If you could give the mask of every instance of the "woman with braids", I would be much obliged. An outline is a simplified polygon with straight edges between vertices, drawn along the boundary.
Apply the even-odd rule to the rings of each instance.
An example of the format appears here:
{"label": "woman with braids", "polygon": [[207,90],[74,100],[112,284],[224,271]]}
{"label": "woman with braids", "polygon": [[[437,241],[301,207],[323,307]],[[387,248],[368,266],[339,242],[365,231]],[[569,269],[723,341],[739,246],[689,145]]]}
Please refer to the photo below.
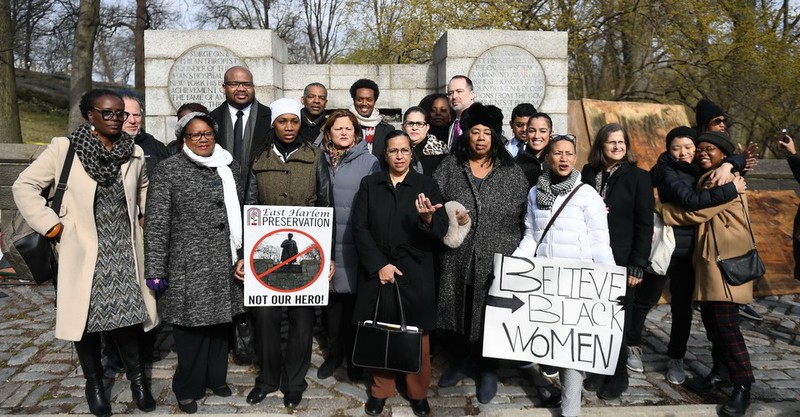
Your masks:
{"label": "woman with braids", "polygon": [[[15,202],[21,213],[34,230],[58,242],[60,284],[57,289],[56,338],[73,341],[86,382],[85,393],[90,412],[97,416],[109,416],[113,411],[104,390],[100,340],[102,333],[118,346],[131,384],[132,397],[140,411],[153,411],[156,405],[148,387],[140,352],[141,329],[149,330],[157,324],[154,294],[146,286],[143,274],[143,242],[139,216],[143,213],[148,182],[145,172],[144,152],[121,127],[127,116],[122,98],[112,90],[90,90],[80,100],[80,111],[86,121],[66,138],[56,137],[40,156],[20,174],[13,186]],[[54,185],[61,174],[65,160],[73,149],[74,154],[60,212],[56,213],[48,207],[41,190]]]}

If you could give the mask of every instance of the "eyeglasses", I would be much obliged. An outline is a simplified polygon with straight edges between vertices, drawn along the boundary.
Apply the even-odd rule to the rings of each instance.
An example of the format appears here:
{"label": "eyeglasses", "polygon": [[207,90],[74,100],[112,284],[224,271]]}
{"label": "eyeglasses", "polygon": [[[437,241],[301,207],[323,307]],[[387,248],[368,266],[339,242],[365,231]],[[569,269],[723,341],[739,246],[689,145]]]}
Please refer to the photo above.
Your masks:
{"label": "eyeglasses", "polygon": [[202,139],[213,140],[215,139],[215,135],[213,131],[204,131],[206,132],[188,133],[184,134],[184,138],[189,140],[193,142],[198,142]]}
{"label": "eyeglasses", "polygon": [[404,156],[407,156],[411,154],[411,149],[409,148],[391,148],[386,150],[386,153],[391,156],[395,156],[399,153]]}
{"label": "eyeglasses", "polygon": [[724,124],[726,121],[725,117],[717,117],[719,118],[712,119],[709,123],[709,125],[714,126]]}
{"label": "eyeglasses", "polygon": [[254,87],[254,83],[252,82],[229,81],[226,81],[223,83],[226,87],[231,88],[239,88],[243,87],[246,89],[250,89]]}
{"label": "eyeglasses", "polygon": [[700,148],[696,148],[695,153],[698,155],[704,152],[707,154],[710,154],[715,152],[719,149],[717,147],[709,146],[710,147]]}
{"label": "eyeglasses", "polygon": [[571,134],[555,134],[557,135],[552,135],[550,138],[550,142],[551,144],[560,140],[567,140],[573,143],[573,145],[576,141],[576,136]]}
{"label": "eyeglasses", "polygon": [[92,110],[100,113],[103,120],[109,121],[115,119],[119,121],[125,121],[131,115],[128,113],[123,111],[115,112],[108,110],[101,109],[92,107]]}
{"label": "eyeglasses", "polygon": [[402,124],[409,127],[421,128],[427,125],[429,123],[424,122],[407,121]]}

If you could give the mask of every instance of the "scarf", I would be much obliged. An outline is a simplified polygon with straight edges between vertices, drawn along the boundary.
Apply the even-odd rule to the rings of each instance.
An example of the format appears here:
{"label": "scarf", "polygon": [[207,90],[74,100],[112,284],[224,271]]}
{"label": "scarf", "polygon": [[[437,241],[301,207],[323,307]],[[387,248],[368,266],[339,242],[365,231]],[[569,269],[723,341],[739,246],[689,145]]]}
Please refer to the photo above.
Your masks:
{"label": "scarf", "polygon": [[566,179],[557,183],[553,182],[553,175],[552,170],[545,171],[539,178],[536,186],[537,192],[536,202],[539,208],[543,210],[547,210],[551,209],[557,197],[561,195],[565,195],[569,193],[580,178],[580,173],[574,168]]}
{"label": "scarf", "polygon": [[238,249],[242,248],[243,240],[243,232],[242,211],[240,206],[235,182],[233,174],[229,166],[233,160],[232,155],[218,144],[215,144],[214,150],[211,156],[206,157],[198,156],[191,151],[187,145],[183,147],[184,154],[192,161],[201,166],[209,168],[215,168],[222,182],[224,199],[230,233],[229,237],[231,250],[232,263],[236,263],[238,259]]}
{"label": "scarf", "polygon": [[612,167],[609,171],[603,169],[598,172],[595,176],[595,189],[601,197],[605,200],[606,195],[608,190],[608,180],[613,173],[621,166],[617,164]]}
{"label": "scarf", "polygon": [[107,151],[102,142],[92,133],[93,127],[88,123],[83,123],[69,137],[69,138],[82,165],[87,174],[101,186],[107,187],[113,184],[120,172],[120,166],[132,158],[134,142],[133,137],[122,131],[119,139],[113,143],[111,151]]}
{"label": "scarf", "polygon": [[354,105],[350,105],[349,110],[351,113],[355,115],[359,123],[362,128],[367,127],[374,127],[378,125],[382,121],[382,117],[379,112],[377,108],[374,108],[372,114],[368,117],[364,117],[359,114],[356,109]]}
{"label": "scarf", "polygon": [[344,149],[337,149],[331,140],[325,140],[325,150],[328,154],[330,158],[331,168],[335,171],[339,163],[350,150],[354,148],[357,143],[354,139],[353,143],[348,148]]}

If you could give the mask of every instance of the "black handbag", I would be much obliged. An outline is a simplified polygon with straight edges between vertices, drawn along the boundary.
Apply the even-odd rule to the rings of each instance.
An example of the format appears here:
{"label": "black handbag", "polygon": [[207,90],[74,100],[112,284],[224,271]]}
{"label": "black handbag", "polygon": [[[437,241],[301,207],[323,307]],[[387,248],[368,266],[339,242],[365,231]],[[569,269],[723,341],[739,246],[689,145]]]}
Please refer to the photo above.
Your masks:
{"label": "black handbag", "polygon": [[[32,229],[27,223],[18,210],[13,218],[10,233],[4,233],[4,246],[10,263],[21,279],[34,280],[38,285],[53,279],[54,287],[57,281],[58,261],[54,246],[53,241]],[[75,153],[74,146],[70,143],[61,173],[51,205],[52,210],[58,215],[63,201],[64,194],[67,188],[67,182]],[[49,186],[42,193],[46,199],[49,192]]]}
{"label": "black handbag", "polygon": [[249,311],[233,317],[234,324],[233,329],[234,338],[233,349],[233,356],[234,362],[238,365],[250,365],[258,362],[255,346],[255,331],[253,323],[253,319]]}
{"label": "black handbag", "polygon": [[763,276],[765,273],[765,267],[757,251],[748,213],[743,204],[744,213],[750,234],[751,238],[751,249],[745,254],[729,258],[723,259],[720,256],[712,220],[711,227],[712,235],[715,246],[717,263],[723,278],[728,285],[735,286],[741,285]]}
{"label": "black handbag", "polygon": [[397,284],[390,284],[395,287],[401,322],[399,325],[383,323],[377,321],[378,310],[382,291],[379,290],[375,305],[373,320],[358,322],[352,356],[352,362],[357,366],[409,373],[418,373],[421,366],[422,340],[422,332],[417,329],[407,327],[400,292]]}

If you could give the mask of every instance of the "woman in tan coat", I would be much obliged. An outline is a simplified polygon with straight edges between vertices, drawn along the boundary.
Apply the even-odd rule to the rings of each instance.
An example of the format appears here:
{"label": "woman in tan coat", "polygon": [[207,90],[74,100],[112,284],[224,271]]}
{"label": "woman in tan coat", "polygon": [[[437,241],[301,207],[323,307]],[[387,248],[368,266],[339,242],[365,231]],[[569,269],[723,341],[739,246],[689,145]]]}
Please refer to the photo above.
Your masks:
{"label": "woman in tan coat", "polygon": [[[98,416],[111,416],[111,407],[103,389],[100,343],[101,333],[115,341],[120,349],[137,407],[145,412],[155,410],[155,402],[148,387],[140,354],[141,327],[149,331],[157,322],[155,301],[143,278],[143,258],[142,231],[137,217],[144,211],[147,182],[143,152],[121,128],[129,113],[124,113],[124,101],[111,90],[92,90],[83,96],[80,103],[81,113],[88,123],[81,125],[67,138],[55,138],[40,156],[19,175],[12,188],[17,207],[33,229],[57,241],[60,258],[58,274],[56,331],[55,337],[73,342],[86,380],[86,397],[91,413]],[[59,178],[70,146],[76,150],[59,214],[50,209],[41,193]]]}
{"label": "woman in tan coat", "polygon": [[[698,224],[693,260],[696,276],[694,300],[701,303],[701,314],[708,338],[712,344],[713,365],[711,371],[705,378],[688,381],[689,388],[699,392],[708,392],[727,381],[728,373],[734,386],[731,396],[721,409],[720,416],[743,416],[750,404],[750,388],[754,380],[748,352],[739,327],[738,305],[752,303],[752,281],[738,286],[730,286],[723,278],[717,264],[717,251],[722,259],[742,255],[752,249],[752,237],[745,213],[748,209],[746,196],[740,193],[740,197],[724,204],[692,212],[686,212],[670,204],[664,205],[662,214],[665,224],[676,226]],[[695,159],[705,173],[699,180],[698,187],[708,187],[710,172],[721,164],[724,157],[733,153],[735,147],[724,133],[706,132],[698,136]]]}

